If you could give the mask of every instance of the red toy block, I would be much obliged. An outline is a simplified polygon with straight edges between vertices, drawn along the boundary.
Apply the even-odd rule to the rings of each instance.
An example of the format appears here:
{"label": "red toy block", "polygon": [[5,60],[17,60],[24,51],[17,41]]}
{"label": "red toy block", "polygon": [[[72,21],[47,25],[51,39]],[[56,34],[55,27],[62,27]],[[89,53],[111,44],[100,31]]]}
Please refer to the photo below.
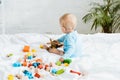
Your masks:
{"label": "red toy block", "polygon": [[40,74],[36,73],[35,74],[34,76],[38,78],[40,78]]}
{"label": "red toy block", "polygon": [[27,62],[23,62],[22,65],[23,66],[27,66]]}
{"label": "red toy block", "polygon": [[44,68],[42,67],[44,66],[40,64],[38,67],[40,69]]}
{"label": "red toy block", "polygon": [[32,66],[31,62],[28,66],[28,67]]}
{"label": "red toy block", "polygon": [[77,71],[70,70],[71,73],[74,73],[80,75],[82,74],[79,72],[75,72]]}
{"label": "red toy block", "polygon": [[49,65],[45,65],[45,71],[48,66],[49,68]]}
{"label": "red toy block", "polygon": [[36,62],[42,63],[42,59],[36,59]]}
{"label": "red toy block", "polygon": [[24,52],[29,52],[30,50],[30,46],[24,46],[23,51]]}

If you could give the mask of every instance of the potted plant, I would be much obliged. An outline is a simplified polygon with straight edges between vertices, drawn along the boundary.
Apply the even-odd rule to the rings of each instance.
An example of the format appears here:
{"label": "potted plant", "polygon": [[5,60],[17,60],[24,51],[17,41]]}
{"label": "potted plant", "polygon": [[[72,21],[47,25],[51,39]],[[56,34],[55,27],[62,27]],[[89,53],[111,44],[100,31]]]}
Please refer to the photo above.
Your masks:
{"label": "potted plant", "polygon": [[98,27],[99,25],[102,29],[102,32],[105,33],[111,33],[120,32],[120,0],[102,0],[105,2],[102,4],[93,2],[92,5],[94,6],[90,9],[89,13],[86,14],[82,19],[85,23],[91,20],[92,20],[93,23],[92,24],[91,31],[94,27],[95,31]]}

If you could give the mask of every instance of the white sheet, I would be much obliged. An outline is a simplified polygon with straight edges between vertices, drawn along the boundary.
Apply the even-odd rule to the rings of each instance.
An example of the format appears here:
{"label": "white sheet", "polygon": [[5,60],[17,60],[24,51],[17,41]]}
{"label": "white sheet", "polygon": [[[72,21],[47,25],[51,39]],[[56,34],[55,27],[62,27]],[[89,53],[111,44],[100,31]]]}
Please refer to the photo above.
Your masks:
{"label": "white sheet", "polygon": [[[44,77],[39,79],[40,80],[120,80],[120,52],[120,34],[108,34],[99,33],[95,34],[87,34],[89,35],[80,34],[80,35],[82,38],[82,43],[83,41],[82,48],[83,53],[80,58],[75,58],[69,66],[70,67],[57,67],[60,68],[65,68],[66,72],[61,75],[57,76],[53,76],[49,73],[43,70],[40,73],[44,75]],[[22,70],[26,69],[27,68],[19,67],[21,68],[16,68],[12,67],[12,63],[13,63],[17,60],[22,57],[24,53],[22,51],[24,45],[30,45],[30,47],[36,49],[37,51],[37,57],[41,58],[46,64],[51,62],[55,63],[58,59],[60,56],[53,54],[48,53],[47,51],[39,48],[40,44],[43,44],[49,41],[49,38],[57,39],[57,38],[61,36],[62,35],[50,35],[44,34],[26,33],[19,33],[21,34],[9,35],[0,35],[0,79],[3,80],[7,80],[7,76],[10,74],[14,74],[13,75],[20,73],[18,74],[22,74]],[[71,69],[85,73],[85,76],[82,77],[75,74],[73,74],[69,73],[69,70]],[[11,53],[15,54],[10,58],[6,58],[6,55],[10,53]],[[36,78],[32,79],[35,80],[39,80]],[[26,80],[25,78],[21,80]],[[17,80],[16,78],[15,80]]]}

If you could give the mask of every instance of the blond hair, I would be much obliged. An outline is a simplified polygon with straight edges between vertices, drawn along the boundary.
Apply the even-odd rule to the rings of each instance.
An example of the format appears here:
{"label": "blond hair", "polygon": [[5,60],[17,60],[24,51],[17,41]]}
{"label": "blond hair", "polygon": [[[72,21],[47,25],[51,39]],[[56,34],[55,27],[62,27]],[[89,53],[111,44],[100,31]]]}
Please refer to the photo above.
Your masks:
{"label": "blond hair", "polygon": [[62,24],[64,28],[69,29],[70,28],[75,29],[75,28],[77,24],[77,19],[75,15],[68,13],[64,14],[64,15],[60,17],[60,24],[62,22],[64,24]]}

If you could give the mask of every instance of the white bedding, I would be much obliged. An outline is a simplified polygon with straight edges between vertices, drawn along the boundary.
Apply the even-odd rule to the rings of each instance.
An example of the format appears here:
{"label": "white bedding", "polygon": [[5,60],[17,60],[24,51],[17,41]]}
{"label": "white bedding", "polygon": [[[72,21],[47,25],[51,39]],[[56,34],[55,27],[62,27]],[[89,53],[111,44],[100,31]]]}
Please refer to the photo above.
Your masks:
{"label": "white bedding", "polygon": [[[89,35],[80,34],[80,35],[82,38],[82,53],[80,58],[77,58],[73,59],[72,63],[67,67],[65,67],[61,66],[57,68],[64,68],[65,70],[65,72],[63,74],[56,76],[51,75],[50,73],[43,70],[40,73],[45,76],[41,77],[43,78],[39,78],[39,80],[116,80],[120,80],[120,34],[108,34],[98,33],[96,34],[87,34]],[[62,35],[48,35],[44,34],[28,33],[19,33],[21,34],[9,35],[0,35],[0,80],[7,80],[8,75],[10,74],[14,75],[16,74],[20,74],[24,76],[22,72],[24,70],[28,68],[20,67],[18,68],[12,67],[12,64],[18,60],[20,58],[22,58],[24,53],[22,51],[24,45],[28,45],[32,48],[37,50],[36,55],[37,53],[37,58],[41,58],[44,62],[46,64],[50,63],[51,62],[55,63],[59,58],[60,56],[53,54],[48,53],[47,51],[39,48],[40,44],[44,44],[49,41],[49,38],[56,39]],[[75,70],[79,72],[81,72],[85,74],[84,76],[79,76],[75,74],[71,74],[69,71],[70,69]],[[6,57],[7,53],[8,54],[11,53],[14,55],[9,58]],[[26,80],[26,77],[25,77],[21,80]],[[34,80],[38,80],[37,78],[32,79]],[[19,80],[17,79],[15,78],[15,80]],[[29,80],[28,78],[27,80]]]}

